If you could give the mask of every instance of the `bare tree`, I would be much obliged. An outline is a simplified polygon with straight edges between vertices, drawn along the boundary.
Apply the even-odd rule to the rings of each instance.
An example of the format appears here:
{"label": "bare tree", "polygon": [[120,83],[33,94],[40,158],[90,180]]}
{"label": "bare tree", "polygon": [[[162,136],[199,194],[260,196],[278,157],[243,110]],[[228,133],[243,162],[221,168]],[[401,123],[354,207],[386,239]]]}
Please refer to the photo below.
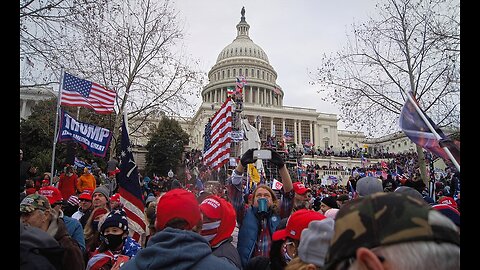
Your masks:
{"label": "bare tree", "polygon": [[[318,91],[328,100],[340,105],[340,116],[349,126],[366,131],[369,136],[387,134],[398,129],[399,114],[406,99],[403,91],[413,93],[423,110],[440,126],[459,127],[460,115],[460,84],[459,1],[451,0],[432,0],[428,1],[410,0],[388,0],[377,4],[378,16],[371,17],[367,22],[353,25],[352,33],[348,35],[346,46],[332,56],[324,56],[321,65],[314,74],[314,83],[319,86]],[[422,179],[426,182],[423,150],[417,146],[419,156]]]}
{"label": "bare tree", "polygon": [[[136,118],[136,125],[129,131],[134,132],[147,118],[161,114],[176,115],[182,112],[190,112],[194,109],[189,97],[197,94],[203,83],[203,74],[195,70],[196,63],[184,57],[178,47],[183,35],[176,13],[169,0],[162,1],[142,0],[130,1],[114,0],[84,6],[64,20],[65,23],[57,33],[56,50],[50,58],[52,70],[63,68],[72,73],[104,85],[117,92],[117,114],[113,136],[114,140],[118,137],[123,111],[127,110],[130,118]],[[110,148],[110,156],[115,155],[117,144],[113,141]]]}

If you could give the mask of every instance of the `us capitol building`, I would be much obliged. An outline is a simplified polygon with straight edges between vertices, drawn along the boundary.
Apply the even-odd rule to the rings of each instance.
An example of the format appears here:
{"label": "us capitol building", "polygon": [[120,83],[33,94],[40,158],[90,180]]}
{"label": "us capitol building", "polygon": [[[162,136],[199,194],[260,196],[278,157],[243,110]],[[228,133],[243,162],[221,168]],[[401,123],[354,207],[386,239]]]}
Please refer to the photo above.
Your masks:
{"label": "us capitol building", "polygon": [[[250,26],[246,20],[243,8],[240,21],[236,26],[237,32],[236,38],[219,53],[216,63],[208,73],[209,82],[204,88],[201,94],[203,102],[191,120],[182,123],[183,128],[191,135],[190,147],[196,149],[203,149],[203,137],[205,125],[227,98],[227,88],[234,88],[237,76],[245,76],[247,83],[243,90],[243,110],[242,115],[247,118],[250,124],[255,124],[260,134],[261,140],[265,141],[268,135],[274,135],[277,139],[282,137],[286,129],[291,133],[292,139],[286,143],[294,144],[300,147],[307,142],[312,143],[316,149],[324,149],[332,146],[336,150],[345,150],[361,148],[368,146],[365,135],[361,132],[338,130],[337,125],[338,119],[336,114],[319,113],[315,109],[285,106],[283,100],[288,89],[283,90],[281,86],[276,83],[277,73],[270,63],[267,55],[261,47],[253,42],[249,35]],[[405,142],[400,143],[402,150],[413,148],[409,139],[403,136]],[[385,145],[381,150],[393,152],[391,148]]]}
{"label": "us capitol building", "polygon": [[[261,47],[253,42],[249,35],[250,26],[245,19],[245,11],[242,9],[240,22],[236,25],[237,37],[219,53],[216,63],[208,73],[209,82],[201,92],[202,103],[193,117],[189,119],[183,118],[179,121],[182,127],[190,136],[190,143],[188,148],[202,150],[204,145],[204,130],[207,122],[227,99],[227,88],[235,88],[236,77],[245,76],[247,83],[243,90],[243,108],[242,117],[247,118],[249,123],[256,126],[262,141],[266,141],[267,137],[274,134],[278,141],[284,134],[287,129],[292,137],[286,144],[294,144],[299,148],[306,143],[313,143],[315,149],[324,149],[332,147],[335,151],[365,148],[372,153],[380,151],[394,153],[409,151],[414,151],[415,145],[401,132],[374,139],[369,139],[361,132],[341,130],[337,129],[338,118],[336,114],[319,113],[315,109],[285,106],[283,100],[288,89],[283,90],[281,86],[276,83],[277,73],[270,63],[267,55]],[[28,117],[31,107],[39,100],[56,97],[52,90],[44,89],[20,89],[20,118]],[[148,137],[131,135],[138,167],[143,167],[144,163],[145,146],[148,141]],[[159,119],[150,119],[150,123],[146,123],[142,133],[158,123]]]}

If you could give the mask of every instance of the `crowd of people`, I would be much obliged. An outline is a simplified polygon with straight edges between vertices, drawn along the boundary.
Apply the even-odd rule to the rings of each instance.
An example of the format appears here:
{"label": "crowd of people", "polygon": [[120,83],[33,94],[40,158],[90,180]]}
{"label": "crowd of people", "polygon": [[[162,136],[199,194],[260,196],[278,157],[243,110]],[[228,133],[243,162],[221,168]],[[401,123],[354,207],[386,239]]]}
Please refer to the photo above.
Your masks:
{"label": "crowd of people", "polygon": [[[119,172],[116,160],[107,163],[104,177],[100,168],[84,168],[79,175],[75,166],[67,166],[56,180],[45,174],[37,186],[34,179],[38,174],[33,167],[20,159],[20,269],[289,269],[460,269],[460,173],[450,170],[435,183],[438,192],[433,196],[429,195],[428,188],[419,177],[414,166],[413,156],[401,156],[384,164],[372,164],[370,169],[352,168],[347,185],[335,184],[325,185],[315,180],[302,179],[294,182],[282,155],[273,150],[270,165],[276,168],[282,188],[273,188],[270,181],[263,181],[249,188],[246,173],[247,165],[256,162],[252,148],[244,153],[231,173],[226,172],[220,185],[208,189],[205,179],[210,179],[212,171],[201,165],[201,155],[194,151],[187,154],[184,163],[193,182],[180,180],[166,176],[141,177],[145,221],[148,226],[146,241],[138,242],[133,238],[129,217],[119,193],[116,178]],[[387,171],[387,177],[368,175],[367,171],[377,167]],[[395,173],[400,166],[404,174]]]}

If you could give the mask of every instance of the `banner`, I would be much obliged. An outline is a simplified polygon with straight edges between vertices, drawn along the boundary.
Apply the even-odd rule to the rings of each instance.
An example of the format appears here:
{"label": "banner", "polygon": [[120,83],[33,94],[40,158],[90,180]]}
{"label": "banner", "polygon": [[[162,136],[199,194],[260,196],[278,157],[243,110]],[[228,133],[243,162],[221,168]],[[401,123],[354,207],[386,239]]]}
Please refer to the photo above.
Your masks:
{"label": "banner", "polygon": [[61,112],[62,114],[58,136],[58,141],[61,142],[66,141],[73,140],[79,143],[84,149],[88,150],[97,156],[105,157],[111,139],[112,133],[108,129],[96,126],[91,124],[85,123],[78,121],[71,116],[66,112],[62,110]]}

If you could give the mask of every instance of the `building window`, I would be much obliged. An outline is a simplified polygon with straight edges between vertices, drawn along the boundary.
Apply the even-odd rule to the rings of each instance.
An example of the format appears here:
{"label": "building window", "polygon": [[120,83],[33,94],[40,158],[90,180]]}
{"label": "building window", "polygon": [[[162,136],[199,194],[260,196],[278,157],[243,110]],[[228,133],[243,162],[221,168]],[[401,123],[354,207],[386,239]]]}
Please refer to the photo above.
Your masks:
{"label": "building window", "polygon": [[324,128],[324,133],[328,133],[328,128]]}
{"label": "building window", "polygon": [[245,72],[245,77],[248,77],[248,69],[246,67]]}
{"label": "building window", "polygon": [[329,147],[329,142],[330,141],[326,140],[325,139],[324,144],[325,149],[328,149]]}
{"label": "building window", "polygon": [[257,78],[260,78],[260,72],[261,71],[257,70]]}
{"label": "building window", "polygon": [[265,71],[262,71],[262,79],[265,79]]}
{"label": "building window", "polygon": [[242,69],[239,69],[239,75],[242,76]]}
{"label": "building window", "polygon": [[232,77],[230,75],[230,70],[228,68],[227,73],[227,78],[228,78]]}
{"label": "building window", "polygon": [[254,77],[254,69],[251,69],[251,76]]}
{"label": "building window", "polygon": [[222,71],[222,79],[226,78],[225,77],[225,71]]}

